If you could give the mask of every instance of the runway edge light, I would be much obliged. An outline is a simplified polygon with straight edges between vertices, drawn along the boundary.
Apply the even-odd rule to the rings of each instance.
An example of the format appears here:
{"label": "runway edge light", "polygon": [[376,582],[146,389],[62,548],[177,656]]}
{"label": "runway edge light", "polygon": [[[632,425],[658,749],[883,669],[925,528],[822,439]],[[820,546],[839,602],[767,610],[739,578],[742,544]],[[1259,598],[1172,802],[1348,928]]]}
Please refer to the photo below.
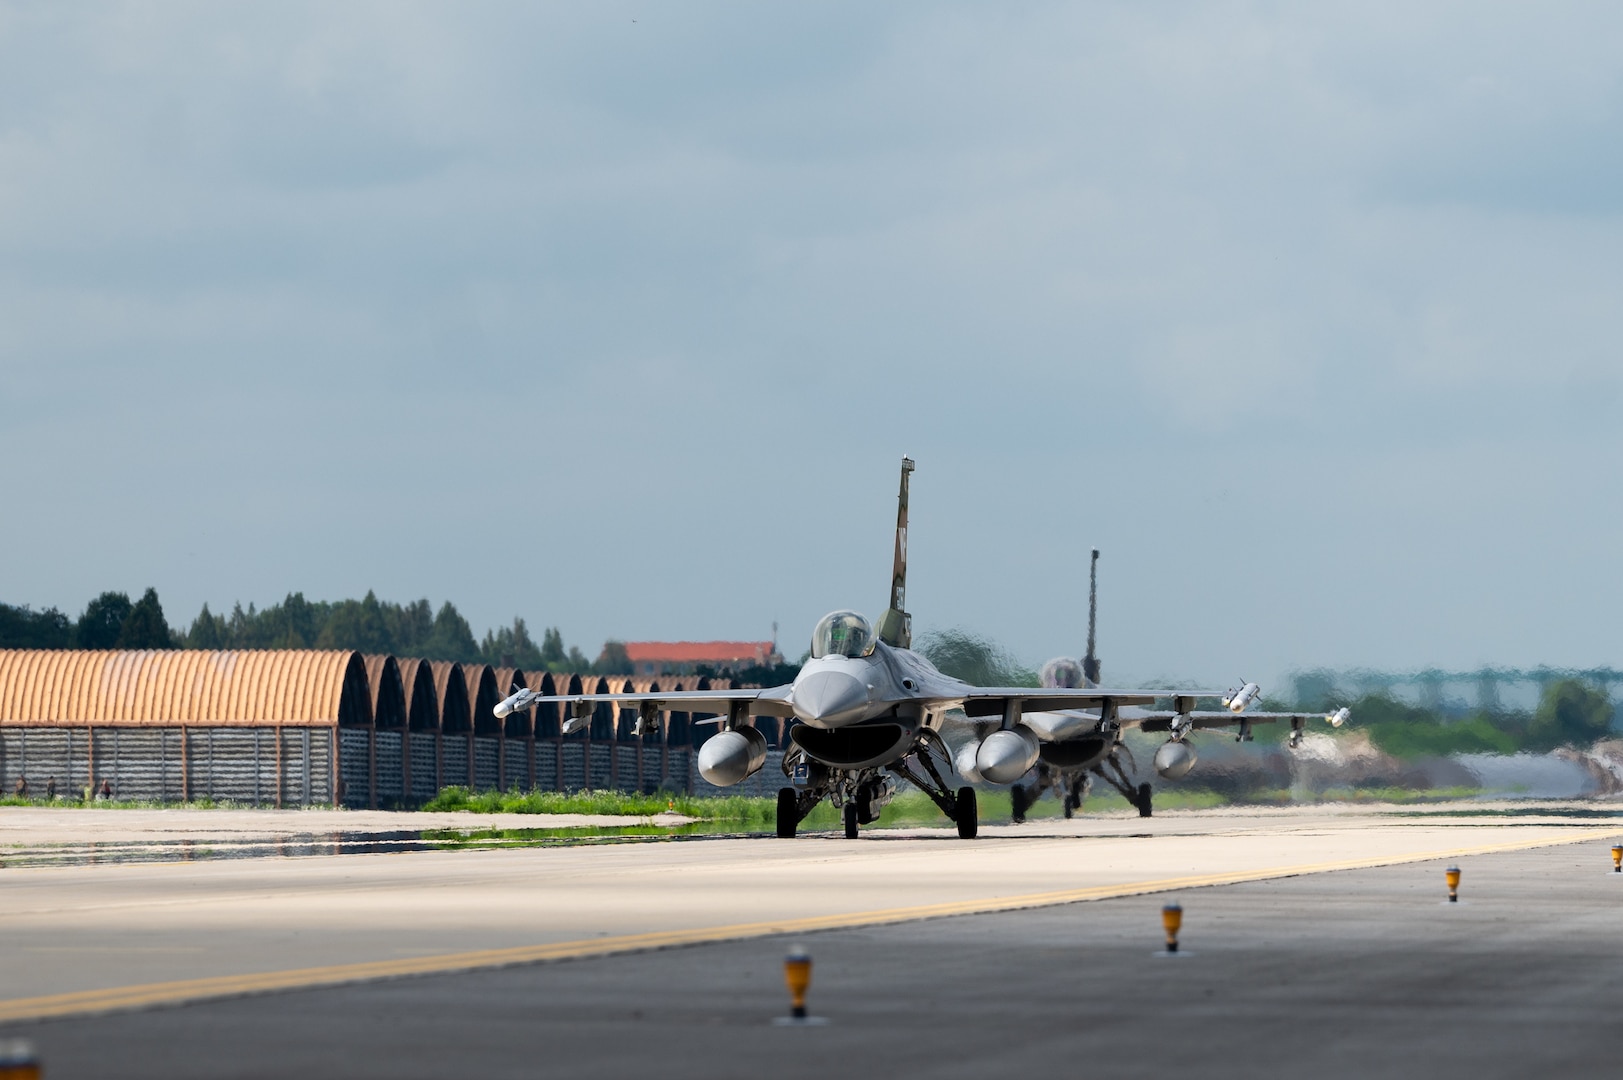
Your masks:
{"label": "runway edge light", "polygon": [[1458,902],[1458,891],[1461,875],[1459,867],[1450,867],[1444,872],[1449,892],[1449,902]]}
{"label": "runway edge light", "polygon": [[13,1039],[0,1041],[0,1080],[39,1080],[41,1073],[38,1057],[31,1043],[25,1040]]}
{"label": "runway edge light", "polygon": [[812,962],[804,948],[800,946],[792,946],[784,962],[786,983],[791,995],[791,1018],[804,1020],[807,1015],[805,1001],[811,980]]}
{"label": "runway edge light", "polygon": [[1618,872],[1623,873],[1623,845],[1615,845],[1610,849],[1614,864],[1614,872]]}
{"label": "runway edge light", "polygon": [[1162,909],[1162,919],[1166,941],[1166,952],[1175,954],[1178,950],[1178,935],[1181,928],[1182,916],[1182,906],[1176,903],[1166,904]]}

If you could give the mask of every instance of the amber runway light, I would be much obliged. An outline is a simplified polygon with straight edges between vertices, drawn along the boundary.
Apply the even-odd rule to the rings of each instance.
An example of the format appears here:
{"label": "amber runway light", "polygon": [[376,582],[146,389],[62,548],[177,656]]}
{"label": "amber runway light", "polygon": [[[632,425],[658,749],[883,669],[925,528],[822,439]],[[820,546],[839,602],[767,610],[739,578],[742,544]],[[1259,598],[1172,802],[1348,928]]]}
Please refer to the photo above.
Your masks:
{"label": "amber runway light", "polygon": [[792,946],[784,962],[785,981],[791,996],[791,1009],[789,1017],[779,1017],[774,1023],[781,1026],[821,1025],[827,1022],[823,1018],[807,1016],[806,997],[812,979],[812,960],[802,946]]}
{"label": "amber runway light", "polygon": [[1450,867],[1444,872],[1449,892],[1449,902],[1458,902],[1458,890],[1462,871],[1457,867]]}
{"label": "amber runway light", "polygon": [[1610,849],[1614,864],[1614,872],[1623,872],[1623,845],[1615,845]]}
{"label": "amber runway light", "polygon": [[2,1040],[0,1044],[0,1080],[39,1080],[41,1073],[38,1058],[31,1043],[21,1040]]}
{"label": "amber runway light", "polygon": [[1162,920],[1165,933],[1167,953],[1176,953],[1178,949],[1178,934],[1181,928],[1182,916],[1182,907],[1175,903],[1166,905],[1162,908]]}
{"label": "amber runway light", "polygon": [[795,947],[789,952],[784,965],[786,982],[791,995],[791,1017],[797,1019],[805,1019],[807,1015],[805,1000],[811,982],[812,964],[810,957],[803,948]]}

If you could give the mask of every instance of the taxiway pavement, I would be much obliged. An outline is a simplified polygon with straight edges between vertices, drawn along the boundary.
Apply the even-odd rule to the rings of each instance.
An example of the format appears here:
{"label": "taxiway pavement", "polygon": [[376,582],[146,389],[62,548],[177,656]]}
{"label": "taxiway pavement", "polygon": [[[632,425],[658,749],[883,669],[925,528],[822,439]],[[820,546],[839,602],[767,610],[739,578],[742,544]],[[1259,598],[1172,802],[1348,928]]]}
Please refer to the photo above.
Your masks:
{"label": "taxiway pavement", "polygon": [[[1607,873],[1622,819],[1325,810],[1092,819],[992,829],[974,844],[929,835],[873,833],[863,839],[713,840],[581,848],[8,869],[0,948],[6,1031],[35,1040],[53,1077],[98,1074],[113,1060],[122,1075],[525,1075],[567,1069],[571,1076],[824,1076],[831,1069],[954,1077],[1057,1068],[1106,1075],[1410,1074],[1496,1076],[1557,1067],[1596,1076],[1609,1059],[1611,1020],[1623,1001],[1623,876]],[[167,1007],[84,1016],[96,994],[213,979],[216,994],[253,994],[256,975],[426,961],[429,974],[308,989],[219,998],[162,989],[126,1001]],[[816,957],[813,1009],[834,1021],[826,1029],[778,1030],[768,1022],[782,1007],[783,926]],[[1160,904],[1171,895],[1184,904],[1186,959],[1156,959]],[[592,943],[657,933],[696,935],[686,948],[593,956]],[[468,956],[548,948],[577,960],[481,969]],[[1464,904],[1445,905],[1441,868],[1455,860],[1465,869]],[[904,921],[923,908],[961,910],[959,917]],[[1055,904],[1055,896],[1086,894],[1092,902]]]}

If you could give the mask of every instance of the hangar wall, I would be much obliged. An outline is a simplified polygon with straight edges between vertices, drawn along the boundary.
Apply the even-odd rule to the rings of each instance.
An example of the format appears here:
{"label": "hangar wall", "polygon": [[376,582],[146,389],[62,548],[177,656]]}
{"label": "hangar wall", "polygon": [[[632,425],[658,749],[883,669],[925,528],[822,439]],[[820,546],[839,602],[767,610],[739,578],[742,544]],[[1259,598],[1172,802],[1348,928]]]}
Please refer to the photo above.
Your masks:
{"label": "hangar wall", "polygon": [[[541,706],[497,720],[490,709],[516,685],[551,693],[724,689],[730,682],[697,677],[643,678],[525,672],[470,664],[315,650],[159,651],[0,650],[0,791],[41,796],[53,780],[59,795],[76,794],[109,783],[116,798],[167,801],[213,798],[265,806],[340,805],[379,808],[420,805],[445,786],[462,785],[478,790],[716,790],[696,776],[694,747],[714,730],[679,712],[665,712],[658,732],[634,736],[635,711],[603,706],[585,730],[564,737],[556,706]],[[775,760],[735,795],[778,786]],[[763,718],[762,728],[775,748],[782,734],[776,722]]]}

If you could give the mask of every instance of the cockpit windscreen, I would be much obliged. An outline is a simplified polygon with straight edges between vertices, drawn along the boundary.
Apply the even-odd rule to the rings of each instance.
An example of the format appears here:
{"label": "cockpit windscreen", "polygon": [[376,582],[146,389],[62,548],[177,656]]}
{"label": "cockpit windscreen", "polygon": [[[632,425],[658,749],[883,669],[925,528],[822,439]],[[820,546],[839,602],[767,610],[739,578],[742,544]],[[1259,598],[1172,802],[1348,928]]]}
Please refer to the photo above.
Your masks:
{"label": "cockpit windscreen", "polygon": [[1061,657],[1053,659],[1044,664],[1040,672],[1040,681],[1042,686],[1050,688],[1079,688],[1088,686],[1088,681],[1085,676],[1082,666],[1074,659]]}
{"label": "cockpit windscreen", "polygon": [[874,641],[870,624],[862,615],[853,611],[836,611],[825,616],[817,623],[812,635],[811,654],[813,658],[833,656],[860,657],[872,652]]}

